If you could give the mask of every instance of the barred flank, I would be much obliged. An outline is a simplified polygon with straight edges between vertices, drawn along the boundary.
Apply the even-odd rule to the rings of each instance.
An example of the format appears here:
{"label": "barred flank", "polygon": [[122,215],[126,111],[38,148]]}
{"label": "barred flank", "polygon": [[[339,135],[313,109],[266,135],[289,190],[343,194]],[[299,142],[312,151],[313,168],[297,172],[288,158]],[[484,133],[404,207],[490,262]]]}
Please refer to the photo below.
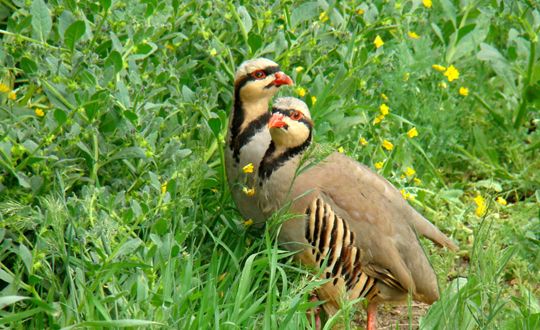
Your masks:
{"label": "barred flank", "polygon": [[370,299],[377,295],[376,280],[363,272],[360,261],[361,259],[361,251],[354,245],[355,241],[354,233],[350,230],[346,221],[334,213],[331,207],[320,198],[316,198],[306,209],[306,219],[305,238],[311,246],[311,251],[314,256],[317,263],[321,268],[326,260],[326,267],[323,271],[325,278],[333,278],[332,283],[335,287],[342,282],[349,293],[350,299],[355,299],[359,297],[364,297]]}

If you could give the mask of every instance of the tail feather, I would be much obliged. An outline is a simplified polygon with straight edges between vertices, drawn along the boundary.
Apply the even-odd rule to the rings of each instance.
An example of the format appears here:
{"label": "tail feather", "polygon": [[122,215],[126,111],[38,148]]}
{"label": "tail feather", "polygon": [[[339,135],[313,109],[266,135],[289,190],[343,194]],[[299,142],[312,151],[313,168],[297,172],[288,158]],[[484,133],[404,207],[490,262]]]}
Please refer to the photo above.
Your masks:
{"label": "tail feather", "polygon": [[443,233],[433,224],[416,211],[414,209],[413,212],[412,217],[409,217],[409,222],[420,235],[425,237],[429,239],[438,245],[446,247],[453,251],[458,251],[459,249],[458,245],[451,239]]}

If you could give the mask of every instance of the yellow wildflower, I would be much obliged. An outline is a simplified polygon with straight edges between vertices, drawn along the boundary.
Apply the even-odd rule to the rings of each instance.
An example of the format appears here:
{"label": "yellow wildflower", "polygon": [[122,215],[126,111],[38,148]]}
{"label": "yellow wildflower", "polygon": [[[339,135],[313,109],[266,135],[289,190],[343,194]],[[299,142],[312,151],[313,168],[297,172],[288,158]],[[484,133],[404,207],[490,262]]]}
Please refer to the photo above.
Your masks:
{"label": "yellow wildflower", "polygon": [[412,31],[409,31],[408,34],[409,38],[414,39],[418,39],[421,37],[418,34]]}
{"label": "yellow wildflower", "polygon": [[373,125],[379,124],[383,120],[385,116],[384,115],[380,115],[376,117],[373,122]]}
{"label": "yellow wildflower", "polygon": [[379,35],[377,35],[373,43],[374,43],[375,47],[378,48],[379,48],[384,45],[384,43],[382,39]]}
{"label": "yellow wildflower", "polygon": [[460,87],[459,92],[460,95],[463,96],[467,96],[469,93],[469,89],[465,87]]}
{"label": "yellow wildflower", "polygon": [[451,81],[456,80],[459,78],[459,71],[452,65],[449,67],[448,67],[444,74],[448,79],[449,82],[453,82]]}
{"label": "yellow wildflower", "polygon": [[243,187],[242,192],[243,190],[243,193],[249,197],[251,197],[255,194],[255,190],[256,189],[252,188]]}
{"label": "yellow wildflower", "polygon": [[405,82],[409,80],[410,76],[410,74],[411,73],[408,72],[404,73],[403,77],[403,81],[405,81]]}
{"label": "yellow wildflower", "polygon": [[498,198],[497,196],[496,202],[503,206],[506,206],[507,204],[506,198],[505,200],[503,197],[499,196]]}
{"label": "yellow wildflower", "polygon": [[7,84],[1,83],[0,84],[0,93],[7,93],[11,91],[11,89]]}
{"label": "yellow wildflower", "polygon": [[412,139],[413,138],[419,135],[419,134],[416,127],[411,128],[407,133],[407,136]]}
{"label": "yellow wildflower", "polygon": [[390,141],[386,140],[384,140],[382,144],[382,147],[389,151],[393,150],[394,146]]}
{"label": "yellow wildflower", "polygon": [[449,86],[446,84],[447,83],[443,81],[439,83],[438,86],[443,89],[445,89]]}
{"label": "yellow wildflower", "polygon": [[388,101],[389,98],[388,98],[386,94],[382,93],[381,92],[381,97],[384,101]]}
{"label": "yellow wildflower", "polygon": [[250,226],[254,224],[252,223],[254,223],[252,219],[246,219],[248,220],[244,221],[244,225],[245,227],[249,227]]}
{"label": "yellow wildflower", "polygon": [[476,206],[475,214],[479,217],[480,217],[484,216],[487,210],[487,206],[485,200],[481,195],[477,195],[474,199],[474,201],[477,207]]}
{"label": "yellow wildflower", "polygon": [[316,96],[311,96],[311,101],[312,105],[315,105],[317,101],[317,100]]}
{"label": "yellow wildflower", "polygon": [[344,153],[344,149],[341,145],[340,147],[338,147],[337,151],[340,153]]}
{"label": "yellow wildflower", "polygon": [[431,8],[432,6],[432,0],[423,0],[422,2],[425,7],[427,8]]}
{"label": "yellow wildflower", "polygon": [[407,167],[405,171],[404,170],[405,175],[409,177],[415,175],[416,173],[416,172],[413,168],[409,167]]}
{"label": "yellow wildflower", "polygon": [[299,66],[295,68],[295,71],[298,73],[302,72],[304,69],[304,68],[305,67]]}
{"label": "yellow wildflower", "polygon": [[213,47],[210,51],[210,56],[215,57],[217,54],[217,50],[214,48]]}
{"label": "yellow wildflower", "polygon": [[165,48],[171,51],[174,51],[175,49],[173,45],[174,44],[168,43],[165,45]]}
{"label": "yellow wildflower", "polygon": [[328,21],[329,18],[327,13],[325,11],[323,12],[319,15],[319,20],[324,23],[324,22]]}
{"label": "yellow wildflower", "polygon": [[436,64],[434,64],[433,63],[432,68],[440,72],[442,72],[446,71],[446,67]]}
{"label": "yellow wildflower", "polygon": [[384,165],[384,161],[379,161],[381,162],[376,162],[374,165],[376,169],[381,169]]}
{"label": "yellow wildflower", "polygon": [[417,178],[414,178],[413,181],[415,184],[420,185],[422,183],[421,179]]}
{"label": "yellow wildflower", "polygon": [[8,99],[12,100],[16,100],[16,92],[14,91],[10,91],[8,94]]}
{"label": "yellow wildflower", "polygon": [[388,115],[389,111],[389,107],[384,103],[380,105],[379,109],[382,115],[384,116]]}
{"label": "yellow wildflower", "polygon": [[161,194],[165,194],[167,190],[167,184],[169,183],[165,182],[161,185]]}
{"label": "yellow wildflower", "polygon": [[304,97],[306,94],[306,90],[302,87],[298,87],[296,90],[297,95],[301,97]]}
{"label": "yellow wildflower", "polygon": [[359,141],[359,143],[363,146],[369,145],[368,144],[369,142],[363,137],[361,137]]}
{"label": "yellow wildflower", "polygon": [[401,189],[400,192],[404,199],[407,200],[413,200],[416,198],[413,195],[403,189]]}
{"label": "yellow wildflower", "polygon": [[228,272],[225,272],[221,274],[218,278],[218,282],[220,282],[224,280],[228,274]]}
{"label": "yellow wildflower", "polygon": [[355,12],[359,15],[361,15],[365,13],[365,11],[364,10],[360,8],[361,9],[359,9]]}
{"label": "yellow wildflower", "polygon": [[43,117],[45,114],[43,110],[38,108],[36,108],[35,111],[35,115],[39,117]]}
{"label": "yellow wildflower", "polygon": [[242,168],[243,173],[249,174],[254,172],[254,167],[253,163],[249,162],[251,163],[249,163]]}

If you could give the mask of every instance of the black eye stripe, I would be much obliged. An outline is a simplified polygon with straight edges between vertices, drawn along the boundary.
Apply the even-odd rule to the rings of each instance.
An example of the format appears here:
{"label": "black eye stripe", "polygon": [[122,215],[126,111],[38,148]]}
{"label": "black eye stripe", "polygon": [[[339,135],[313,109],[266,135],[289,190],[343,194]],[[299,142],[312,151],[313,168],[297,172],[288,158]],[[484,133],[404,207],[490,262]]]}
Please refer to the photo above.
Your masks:
{"label": "black eye stripe", "polygon": [[[236,89],[239,90],[243,87],[250,81],[253,81],[258,79],[254,77],[253,78],[252,74],[257,71],[259,71],[260,70],[255,70],[253,71],[248,73],[242,77],[238,79],[235,83]],[[265,72],[267,76],[275,73],[281,71],[281,70],[279,66],[271,66],[263,69],[259,69]]]}
{"label": "black eye stripe", "polygon": [[[282,109],[274,107],[272,109],[272,113],[279,113],[289,117],[295,112],[298,110],[292,109]],[[300,110],[299,112],[301,112]]]}
{"label": "black eye stripe", "polygon": [[[292,113],[297,111],[300,112],[302,112],[301,111],[293,109],[283,109],[275,107],[272,107],[272,113],[279,113],[288,117],[290,117]],[[308,119],[307,120],[305,116],[302,116],[302,118],[296,121],[303,123],[310,129],[313,127],[313,123]]]}
{"label": "black eye stripe", "polygon": [[253,79],[252,75],[256,72],[260,71],[264,72],[266,76],[273,74],[280,71],[280,67],[278,66],[274,66],[272,67],[267,67],[263,69],[254,70],[254,71],[247,74],[247,76]]}
{"label": "black eye stripe", "polygon": [[280,67],[278,66],[274,66],[272,67],[268,67],[263,70],[267,75],[270,75],[280,71]]}

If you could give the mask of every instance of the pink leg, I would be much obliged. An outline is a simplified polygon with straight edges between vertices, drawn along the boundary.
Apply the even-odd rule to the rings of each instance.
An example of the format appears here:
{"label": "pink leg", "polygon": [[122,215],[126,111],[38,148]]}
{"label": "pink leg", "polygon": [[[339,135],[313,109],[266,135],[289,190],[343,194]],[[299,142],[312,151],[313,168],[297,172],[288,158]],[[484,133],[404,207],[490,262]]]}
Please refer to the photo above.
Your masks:
{"label": "pink leg", "polygon": [[[313,310],[314,315],[315,325],[314,326],[316,330],[320,330],[321,328],[320,309],[320,307],[318,306],[307,312],[308,316],[308,320],[312,318],[310,317]],[[319,301],[319,300],[316,294],[312,294],[311,298],[310,296],[310,301],[312,302]]]}
{"label": "pink leg", "polygon": [[371,303],[369,303],[367,309],[367,330],[376,330],[377,326],[376,318],[377,310],[377,304]]}

